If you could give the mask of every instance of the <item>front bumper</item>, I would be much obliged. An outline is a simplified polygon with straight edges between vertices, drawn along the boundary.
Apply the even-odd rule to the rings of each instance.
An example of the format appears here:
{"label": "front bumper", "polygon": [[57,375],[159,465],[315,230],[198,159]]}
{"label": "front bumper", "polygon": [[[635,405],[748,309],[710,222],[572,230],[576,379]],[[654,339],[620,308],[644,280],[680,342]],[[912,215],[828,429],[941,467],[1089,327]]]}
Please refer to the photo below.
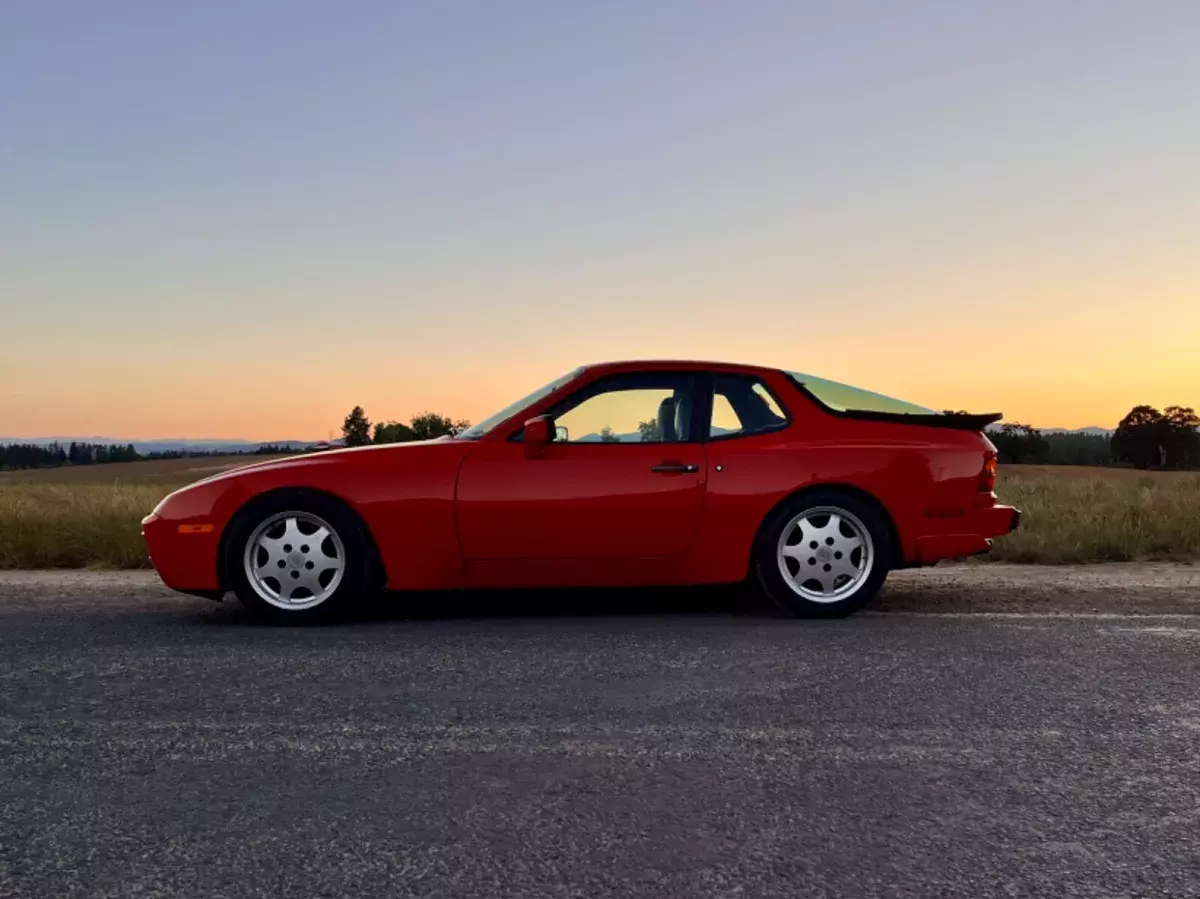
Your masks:
{"label": "front bumper", "polygon": [[165,585],[176,591],[204,596],[218,596],[222,593],[217,572],[217,558],[220,535],[215,528],[205,531],[175,519],[166,519],[153,513],[142,519],[142,533],[147,545],[151,562]]}

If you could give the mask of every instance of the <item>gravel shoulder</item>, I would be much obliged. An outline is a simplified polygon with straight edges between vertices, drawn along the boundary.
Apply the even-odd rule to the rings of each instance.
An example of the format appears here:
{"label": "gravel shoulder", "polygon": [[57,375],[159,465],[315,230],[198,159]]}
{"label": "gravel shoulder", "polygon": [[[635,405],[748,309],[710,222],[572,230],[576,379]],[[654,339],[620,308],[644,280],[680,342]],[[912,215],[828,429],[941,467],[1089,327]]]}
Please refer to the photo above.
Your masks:
{"label": "gravel shoulder", "polygon": [[969,563],[893,572],[873,609],[885,612],[931,612],[1173,614],[1200,614],[1200,566],[1177,563],[1115,563],[1057,566],[994,563]]}
{"label": "gravel shoulder", "polygon": [[[988,563],[984,564],[948,564],[930,568],[893,572],[870,611],[877,613],[960,613],[1131,614],[1135,615],[1200,614],[1200,565],[1169,563],[1120,563],[1068,566],[1049,566]],[[64,605],[125,602],[134,597],[152,607],[179,608],[191,606],[213,608],[208,601],[183,596],[166,588],[153,571],[119,571],[58,570],[54,571],[0,571],[0,603],[10,606]],[[755,603],[740,590],[708,591],[578,591],[570,593],[568,607],[597,612],[653,608],[720,607],[746,609]],[[422,597],[419,604],[423,610],[471,611],[482,606],[491,612],[553,611],[558,597],[542,593],[535,602],[506,593],[500,600],[452,594]]]}

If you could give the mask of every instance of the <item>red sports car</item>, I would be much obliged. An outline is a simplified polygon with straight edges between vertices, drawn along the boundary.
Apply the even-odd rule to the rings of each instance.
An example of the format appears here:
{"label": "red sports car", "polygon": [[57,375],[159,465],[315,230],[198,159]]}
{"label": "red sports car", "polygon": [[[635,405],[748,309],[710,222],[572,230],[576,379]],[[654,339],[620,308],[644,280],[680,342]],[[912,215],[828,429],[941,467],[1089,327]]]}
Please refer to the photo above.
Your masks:
{"label": "red sports car", "polygon": [[214,476],[168,495],[142,523],[152,560],[166,585],[185,593],[217,598],[232,590],[247,607],[280,622],[344,614],[367,591],[733,583],[752,577],[777,604],[800,617],[840,617],[861,608],[877,593],[889,570],[979,553],[1018,525],[1019,511],[995,500],[996,450],[982,430],[1001,415],[945,414],[809,375],[745,365],[672,361],[608,363],[577,368],[458,435],[429,441],[342,449],[253,464]]}

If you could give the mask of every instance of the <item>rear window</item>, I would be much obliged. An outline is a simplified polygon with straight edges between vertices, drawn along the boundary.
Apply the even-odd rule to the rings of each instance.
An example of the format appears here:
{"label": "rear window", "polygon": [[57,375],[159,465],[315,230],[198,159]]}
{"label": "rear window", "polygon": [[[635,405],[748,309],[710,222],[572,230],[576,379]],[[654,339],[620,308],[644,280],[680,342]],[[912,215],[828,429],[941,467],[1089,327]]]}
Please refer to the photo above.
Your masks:
{"label": "rear window", "polygon": [[789,376],[799,383],[821,403],[837,411],[863,411],[918,415],[939,414],[934,410],[845,384],[797,372],[788,372]]}

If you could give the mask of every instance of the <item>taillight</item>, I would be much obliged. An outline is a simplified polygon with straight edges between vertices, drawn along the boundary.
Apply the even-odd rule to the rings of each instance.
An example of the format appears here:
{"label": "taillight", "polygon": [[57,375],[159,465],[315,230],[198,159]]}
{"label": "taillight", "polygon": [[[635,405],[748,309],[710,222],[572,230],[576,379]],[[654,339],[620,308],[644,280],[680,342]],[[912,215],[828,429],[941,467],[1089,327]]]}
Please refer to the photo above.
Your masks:
{"label": "taillight", "polygon": [[980,493],[991,493],[995,490],[997,467],[997,455],[994,451],[989,451],[984,453],[984,459],[983,468],[979,476],[978,489]]}

